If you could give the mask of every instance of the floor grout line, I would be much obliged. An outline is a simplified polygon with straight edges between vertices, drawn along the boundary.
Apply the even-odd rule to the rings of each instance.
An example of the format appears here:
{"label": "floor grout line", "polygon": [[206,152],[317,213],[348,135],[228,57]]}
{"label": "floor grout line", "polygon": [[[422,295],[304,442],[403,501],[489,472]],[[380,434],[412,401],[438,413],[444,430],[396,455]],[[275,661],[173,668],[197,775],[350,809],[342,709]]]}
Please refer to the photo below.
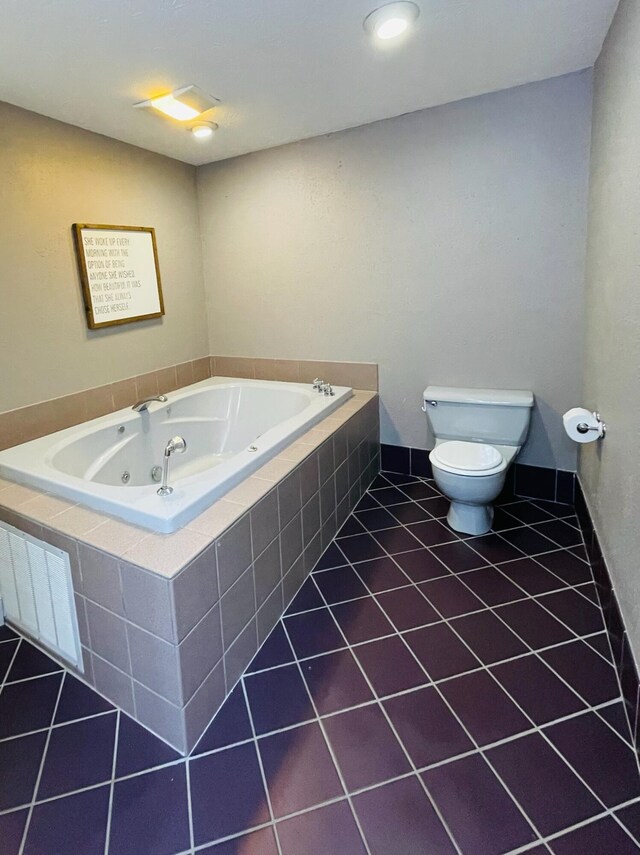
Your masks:
{"label": "floor grout line", "polygon": [[23,640],[20,636],[18,642],[15,648],[8,667],[6,672],[0,684],[0,694],[6,684],[9,674],[18,654],[18,652],[22,644]]}
{"label": "floor grout line", "polygon": [[[45,764],[52,731],[50,726],[47,734],[39,767],[27,816],[19,849],[19,855],[23,855],[33,814],[34,807]],[[51,723],[55,718],[60,700],[67,672],[63,671],[62,680],[61,678],[56,699],[51,716]]]}
{"label": "floor grout line", "polygon": [[62,722],[54,723],[47,727],[38,728],[31,731],[21,732],[8,736],[0,738],[0,744],[11,741],[11,740],[46,732],[49,730],[55,730],[76,724],[84,721],[98,718],[114,714],[119,711],[116,707],[114,709],[102,711]]}
{"label": "floor grout line", "polygon": [[[599,603],[594,603],[580,588],[594,583],[590,565],[572,551],[578,546],[584,547],[584,542],[566,547],[558,545],[534,527],[545,523],[564,522],[568,527],[572,525],[561,517],[548,514],[548,519],[528,524],[514,518],[516,525],[493,533],[522,554],[516,558],[495,563],[488,560],[468,543],[469,539],[459,538],[446,544],[463,543],[475,552],[484,563],[481,568],[473,568],[460,572],[453,572],[436,553],[432,552],[432,548],[421,543],[414,549],[399,553],[390,553],[375,537],[376,531],[366,530],[360,534],[366,534],[383,549],[384,557],[389,558],[408,580],[407,584],[376,592],[372,590],[358,572],[358,566],[365,563],[348,560],[345,553],[345,564],[337,568],[328,567],[317,570],[307,576],[324,605],[313,609],[285,614],[279,621],[294,657],[293,661],[246,673],[241,678],[243,696],[251,727],[252,738],[195,755],[191,755],[118,778],[116,776],[116,760],[121,710],[108,710],[66,722],[54,723],[66,676],[70,671],[63,669],[57,697],[49,726],[23,734],[18,734],[0,739],[0,744],[27,735],[46,732],[47,736],[31,801],[27,804],[0,811],[0,815],[27,808],[29,811],[20,847],[21,855],[25,847],[34,807],[38,805],[110,784],[108,817],[105,842],[105,855],[108,855],[110,826],[114,787],[116,782],[143,775],[156,770],[184,763],[186,776],[189,826],[189,850],[183,850],[184,855],[195,852],[221,841],[234,839],[258,828],[273,828],[278,851],[282,855],[282,851],[277,829],[278,823],[295,816],[302,815],[328,805],[344,801],[348,803],[367,852],[371,853],[352,801],[354,795],[376,789],[397,780],[416,777],[457,851],[461,851],[421,776],[423,772],[449,764],[470,756],[480,755],[484,758],[492,772],[530,825],[535,829],[534,824],[490,762],[484,753],[498,746],[519,740],[537,733],[594,798],[604,807],[604,811],[577,824],[554,832],[546,837],[536,831],[539,839],[511,851],[511,855],[524,852],[570,833],[576,829],[589,825],[610,815],[632,840],[632,834],[614,813],[622,807],[640,802],[640,796],[608,809],[603,801],[555,746],[546,732],[559,723],[583,716],[592,714],[620,739],[626,749],[632,750],[631,746],[610,722],[599,713],[622,702],[619,696],[598,704],[591,704],[540,655],[546,651],[567,647],[579,641],[588,645],[589,650],[611,666],[610,662],[603,653],[587,644],[589,640],[606,634],[604,623],[602,629],[582,635],[558,617],[551,609],[546,607],[541,600],[551,595],[570,591],[586,601],[602,615],[602,610]],[[195,845],[191,801],[190,762],[206,756],[224,751],[252,742],[257,756],[265,794],[271,818],[270,822],[203,844]],[[310,723],[318,723],[342,786],[343,794],[327,801],[275,819],[260,750],[260,741],[274,734],[295,729]],[[407,773],[385,781],[377,782],[366,787],[349,791],[324,726],[325,721],[347,712],[373,706],[380,710],[411,767]],[[111,779],[88,787],[40,800],[36,798],[45,765],[50,740],[54,729],[82,721],[107,715],[117,711]],[[494,662],[486,663],[480,660],[477,668],[435,680],[431,678],[428,671],[411,648],[406,637],[418,631],[443,624],[449,628],[466,648],[477,658],[477,654],[456,629],[455,622],[463,618],[484,613],[492,613],[526,648],[523,653]],[[433,689],[471,741],[473,749],[424,767],[416,767],[386,710],[384,701],[421,691],[427,688]],[[441,689],[446,684],[466,675],[476,674],[482,671],[488,671],[493,682],[510,700],[532,726],[526,730],[485,745],[480,745],[471,735],[454,709],[448,702]],[[533,656],[542,662],[573,694],[585,707],[562,717],[538,725],[524,709],[491,669],[500,665]],[[253,676],[294,665],[296,668],[314,711],[314,717],[283,728],[257,735],[255,728],[245,681]],[[319,659],[331,653],[348,651],[355,662],[372,695],[371,700],[324,714],[319,713],[302,670],[302,663]],[[379,641],[397,637],[424,674],[427,682],[389,695],[378,695],[356,654],[358,649]],[[420,582],[412,580],[395,559],[398,555],[425,550],[443,565],[443,575],[436,579],[456,577],[463,584],[464,588],[475,596],[484,604],[482,608],[447,618],[429,599],[425,591],[432,579]],[[532,600],[570,633],[571,637],[541,648],[527,642],[502,616],[499,612],[502,607]],[[304,657],[298,656],[287,627],[287,619],[302,615],[309,615],[322,609],[328,612],[340,635],[345,640],[345,646]],[[349,642],[333,610],[336,606],[365,599],[374,601],[389,622],[393,631],[381,636],[353,643]],[[439,620],[402,630],[391,618],[378,598],[383,594],[402,589],[413,589],[438,614]],[[509,602],[489,604],[485,596],[479,595],[463,577],[485,568],[493,568],[518,589],[523,591],[523,596]],[[551,591],[530,594],[502,570],[500,566],[522,558],[531,558],[546,572],[557,579],[561,586]],[[320,587],[316,578],[329,570],[350,568],[365,587],[368,594],[330,604]],[[571,584],[545,566],[538,558],[557,552],[567,552],[586,565],[591,575],[591,580]],[[504,531],[512,531],[525,528],[533,529],[539,536],[544,537],[553,545],[553,549],[531,555],[527,554],[500,534]],[[7,683],[7,678],[23,641],[21,636],[17,635],[18,640],[9,666],[0,685],[0,691],[7,685],[25,683],[60,672],[51,672],[46,675],[38,675]],[[412,534],[410,526],[417,523],[405,524],[398,520],[398,525],[377,531],[387,531],[399,528],[407,529]],[[358,501],[353,511],[346,516],[345,525],[352,517],[358,519],[358,513],[365,513],[364,509],[356,512]],[[340,539],[337,535],[326,547],[333,545],[341,552],[338,540],[358,535],[346,535]],[[417,499],[407,496],[406,503],[412,502],[428,513],[419,503],[429,499]],[[530,504],[537,508],[536,500],[515,501],[509,504]],[[378,501],[371,494],[386,487],[378,487],[371,491],[362,493]],[[393,516],[392,506],[378,505]],[[509,517],[508,504],[501,507]],[[444,526],[440,519],[433,517],[424,521],[439,521]],[[425,483],[422,478],[407,483]],[[401,491],[401,487],[390,482],[390,486]],[[5,639],[5,643],[16,639]]]}
{"label": "floor grout line", "polygon": [[[444,624],[449,625],[447,618],[435,622],[408,629],[373,637],[367,640],[349,643],[337,648],[330,648],[325,651],[308,656],[298,657],[292,645],[293,658],[289,661],[245,673],[247,677],[284,668],[298,660],[302,662],[310,662],[332,654],[341,652],[347,649],[355,650],[373,643],[393,638],[397,635],[406,636]],[[451,675],[435,679],[429,677],[430,682],[437,683],[445,682],[463,676],[500,665],[574,644],[578,641],[585,643],[589,640],[604,634],[604,630],[587,635],[566,639],[548,646],[532,649],[528,649],[521,653],[494,661],[488,664],[482,663],[474,652],[474,657],[479,662],[476,667]],[[614,671],[612,663],[608,661],[589,645],[589,651],[602,658]],[[464,640],[460,639],[465,646],[473,653],[473,651]],[[545,662],[548,668],[552,666]]]}
{"label": "floor grout line", "polygon": [[[389,717],[387,712],[379,698],[364,669],[355,655],[353,657],[374,699],[374,703],[381,712],[393,733],[405,756],[414,774],[416,773],[416,768],[410,755],[399,736]],[[457,852],[461,855],[460,850],[452,834],[434,801],[426,790],[423,783],[418,775],[416,775],[419,781],[421,787],[425,792],[436,814],[440,820],[445,830]],[[348,641],[336,619],[331,612],[335,624],[348,646]],[[323,731],[337,768],[339,768],[337,761],[330,746],[330,742],[323,728]],[[299,670],[306,687],[306,682],[301,669]],[[352,805],[352,811],[356,818],[356,813]],[[365,840],[364,834],[361,829],[363,840]],[[360,829],[360,822],[356,820]],[[319,595],[323,597],[321,590]],[[310,697],[311,694],[307,687]],[[367,852],[369,850],[367,845]]]}
{"label": "floor grout line", "polygon": [[253,738],[252,741],[260,771],[262,783],[264,791],[277,848],[279,855],[283,855],[278,833],[276,827],[271,797],[259,747],[257,740],[253,715],[249,701],[248,695],[243,677],[241,681],[244,699]]}
{"label": "floor grout line", "polygon": [[189,758],[184,758],[185,779],[186,785],[187,807],[188,826],[189,834],[189,842],[190,850],[193,851],[195,847],[194,834],[194,829],[192,809],[192,802]]}
{"label": "floor grout line", "polygon": [[[316,716],[315,720],[320,728],[323,738],[342,788],[348,802],[350,810],[366,851],[370,855],[372,854],[362,828],[359,818],[355,809],[341,769],[327,733],[317,709],[314,699],[305,679],[299,661],[297,665],[299,675]],[[285,626],[284,631],[291,646],[291,640]]]}
{"label": "floor grout line", "polygon": [[[462,721],[438,687],[433,683],[436,692],[440,699],[446,706],[473,745],[479,750],[480,747],[475,739],[468,730]],[[453,834],[428,790],[421,776],[417,775],[419,781],[423,789],[427,795],[436,813],[457,851],[461,852]],[[378,699],[379,706],[388,724],[412,767],[415,773],[416,768],[408,751],[391,720],[383,703]],[[375,697],[378,697],[376,692],[359,660],[355,657],[356,661],[363,675]],[[510,791],[505,787],[506,791],[511,797],[523,815],[526,821],[532,824],[524,811]],[[406,647],[414,658],[424,673],[428,675],[425,668],[415,655],[409,646],[405,643]],[[504,786],[504,782],[496,775],[500,781]],[[337,627],[341,632],[341,627]],[[495,770],[491,767],[495,775]],[[320,594],[322,597],[322,590]]]}
{"label": "floor grout line", "polygon": [[109,855],[111,824],[116,772],[118,749],[120,720],[121,718],[121,711],[117,709],[117,714],[114,737],[114,743],[112,761],[112,771],[109,789],[109,796],[105,840],[104,851],[104,855]]}
{"label": "floor grout line", "polygon": [[[374,697],[369,701],[324,714],[318,714],[313,717],[282,728],[271,730],[251,738],[228,744],[190,757],[193,760],[253,742],[257,743],[261,740],[276,734],[287,732],[316,721],[329,719],[344,713],[370,706],[380,705],[385,701],[420,691],[426,688],[435,687],[434,683],[426,683],[394,694]],[[535,726],[526,730],[487,744],[468,752],[450,757],[422,767],[417,771],[424,771],[454,762],[464,756],[472,755],[516,740],[535,731]],[[540,728],[547,729],[559,723],[610,707],[621,702],[616,698],[595,706],[590,706],[540,725]],[[150,772],[167,768],[184,762],[189,758],[181,757],[175,760],[122,776],[114,776],[113,782],[115,783],[144,775]],[[33,804],[41,804],[60,799],[88,789],[95,789],[111,782],[107,779],[86,787],[43,799],[34,799]],[[27,807],[28,805],[19,805],[0,811],[0,815]]]}

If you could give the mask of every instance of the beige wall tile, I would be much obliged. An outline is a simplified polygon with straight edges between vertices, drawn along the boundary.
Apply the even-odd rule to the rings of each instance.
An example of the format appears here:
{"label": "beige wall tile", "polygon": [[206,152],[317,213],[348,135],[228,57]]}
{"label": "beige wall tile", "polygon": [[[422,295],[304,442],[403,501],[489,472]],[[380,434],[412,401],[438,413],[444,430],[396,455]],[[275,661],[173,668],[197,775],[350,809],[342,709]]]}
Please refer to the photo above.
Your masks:
{"label": "beige wall tile", "polygon": [[275,359],[259,358],[253,358],[254,368],[254,378],[260,380],[271,380],[275,379]]}
{"label": "beige wall tile", "polygon": [[318,378],[322,379],[326,382],[332,382],[328,375],[328,363],[319,361],[302,360],[298,362],[298,370],[299,382],[304,383],[313,383],[314,379]]}
{"label": "beige wall tile", "polygon": [[85,401],[85,413],[88,420],[96,418],[110,413],[114,411],[112,388],[111,384],[98,387],[88,390],[83,393]]}
{"label": "beige wall tile", "polygon": [[231,490],[225,494],[224,500],[237,503],[246,507],[251,506],[261,498],[271,489],[271,485],[267,483],[262,479],[251,476],[243,481]]}
{"label": "beige wall tile", "polygon": [[301,382],[300,377],[299,362],[296,360],[275,360],[275,374],[274,379],[286,382]]}
{"label": "beige wall tile", "polygon": [[331,370],[333,379],[331,381],[334,385],[345,386],[349,386],[356,389],[361,389],[377,391],[378,387],[378,368],[377,364],[371,363],[334,363]]}
{"label": "beige wall tile", "polygon": [[313,428],[308,431],[299,438],[298,443],[316,446],[325,440],[332,432],[330,427],[325,428],[321,422]]}
{"label": "beige wall tile", "polygon": [[297,463],[305,459],[312,451],[308,444],[299,442],[295,442],[284,449],[279,455],[275,458]]}
{"label": "beige wall tile", "polygon": [[132,406],[138,398],[136,382],[135,378],[129,378],[124,380],[118,381],[111,384],[114,410],[115,411]]}
{"label": "beige wall tile", "polygon": [[269,461],[254,473],[254,477],[263,479],[272,482],[278,481],[290,472],[295,466],[294,462],[288,460],[275,458]]}
{"label": "beige wall tile", "polygon": [[51,421],[49,414],[50,410],[48,406],[39,404],[4,413],[1,418],[0,425],[0,439],[3,448],[12,447],[43,435],[48,428]]}
{"label": "beige wall tile", "polygon": [[30,501],[40,497],[44,494],[40,492],[19,484],[12,484],[11,486],[3,490],[0,496],[0,503],[5,507],[11,509],[16,509]]}
{"label": "beige wall tile", "polygon": [[278,380],[284,382],[311,382],[317,375],[336,385],[349,385],[356,389],[377,389],[377,365],[361,363],[340,363],[217,356],[205,357],[59,398],[47,401],[17,410],[0,413],[0,450],[11,447],[133,405],[140,398],[166,393],[216,375],[255,379]]}
{"label": "beige wall tile", "polygon": [[43,522],[47,522],[59,514],[73,507],[73,504],[49,494],[41,494],[37,497],[30,500],[20,507],[22,512],[31,518]]}
{"label": "beige wall tile", "polygon": [[157,372],[153,371],[135,377],[136,387],[136,392],[138,399],[159,395]]}
{"label": "beige wall tile", "polygon": [[165,394],[178,388],[175,365],[163,369],[159,369],[156,373],[159,394]]}
{"label": "beige wall tile", "polygon": [[150,531],[120,521],[108,518],[83,535],[83,541],[90,545],[108,552],[119,557],[148,535]]}
{"label": "beige wall tile", "polygon": [[193,361],[179,364],[175,367],[177,387],[180,388],[191,384],[194,382],[193,371]]}
{"label": "beige wall tile", "polygon": [[225,376],[249,379],[255,379],[254,370],[254,358],[219,356],[215,356],[215,374],[219,376]]}
{"label": "beige wall tile", "polygon": [[54,423],[54,430],[61,430],[74,425],[82,423],[88,419],[86,406],[87,401],[85,392],[80,392],[75,394],[62,397],[49,402],[48,403]]}
{"label": "beige wall tile", "polygon": [[55,517],[55,528],[70,536],[80,538],[86,533],[95,528],[105,520],[104,516],[89,509],[78,505],[76,505],[61,513]]}
{"label": "beige wall tile", "polygon": [[202,357],[202,358],[194,360],[192,364],[193,378],[193,382],[198,382],[202,380],[207,379],[211,376],[210,357]]}
{"label": "beige wall tile", "polygon": [[190,529],[184,528],[170,535],[150,534],[123,554],[123,558],[132,563],[169,577],[174,575],[208,546],[210,541],[208,537]]}
{"label": "beige wall tile", "polygon": [[239,518],[246,510],[245,506],[225,499],[221,499],[215,503],[205,511],[186,525],[188,529],[211,538],[216,538]]}
{"label": "beige wall tile", "polygon": [[311,382],[318,376],[335,386],[349,386],[355,389],[364,389],[378,391],[378,367],[376,363],[341,362],[321,361],[299,361],[299,382]]}

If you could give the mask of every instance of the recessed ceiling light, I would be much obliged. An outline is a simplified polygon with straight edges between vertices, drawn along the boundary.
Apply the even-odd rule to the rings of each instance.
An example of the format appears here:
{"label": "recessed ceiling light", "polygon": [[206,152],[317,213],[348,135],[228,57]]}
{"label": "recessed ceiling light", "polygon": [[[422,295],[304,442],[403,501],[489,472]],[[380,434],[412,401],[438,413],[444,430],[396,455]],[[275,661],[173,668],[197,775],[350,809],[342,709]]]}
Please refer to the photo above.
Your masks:
{"label": "recessed ceiling light", "polygon": [[190,85],[151,99],[135,104],[135,108],[142,108],[156,110],[171,118],[182,122],[192,120],[218,105],[219,101],[201,90],[196,86]]}
{"label": "recessed ceiling light", "polygon": [[218,124],[211,122],[200,122],[191,126],[190,130],[193,136],[199,139],[208,138],[212,136],[218,128]]}
{"label": "recessed ceiling light", "polygon": [[171,93],[151,100],[150,106],[170,117],[180,121],[184,121],[193,119],[200,115],[200,111],[186,104],[175,98]]}
{"label": "recessed ceiling light", "polygon": [[394,2],[381,7],[373,11],[365,18],[364,23],[365,30],[370,34],[380,40],[387,41],[398,37],[405,33],[416,20],[421,12],[415,3],[404,0],[401,2]]}

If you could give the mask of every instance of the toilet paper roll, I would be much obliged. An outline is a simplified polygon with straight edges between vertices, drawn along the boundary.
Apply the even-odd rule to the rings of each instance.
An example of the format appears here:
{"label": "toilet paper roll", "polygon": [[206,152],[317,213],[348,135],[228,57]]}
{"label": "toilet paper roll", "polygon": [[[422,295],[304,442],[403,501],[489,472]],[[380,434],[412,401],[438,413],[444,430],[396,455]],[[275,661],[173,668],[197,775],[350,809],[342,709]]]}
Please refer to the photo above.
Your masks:
{"label": "toilet paper roll", "polygon": [[[598,419],[594,413],[584,408],[575,407],[569,410],[563,416],[563,423],[565,431],[570,438],[579,443],[587,443],[595,441],[604,436],[604,427],[602,422]],[[577,428],[584,425],[591,429],[585,432]]]}

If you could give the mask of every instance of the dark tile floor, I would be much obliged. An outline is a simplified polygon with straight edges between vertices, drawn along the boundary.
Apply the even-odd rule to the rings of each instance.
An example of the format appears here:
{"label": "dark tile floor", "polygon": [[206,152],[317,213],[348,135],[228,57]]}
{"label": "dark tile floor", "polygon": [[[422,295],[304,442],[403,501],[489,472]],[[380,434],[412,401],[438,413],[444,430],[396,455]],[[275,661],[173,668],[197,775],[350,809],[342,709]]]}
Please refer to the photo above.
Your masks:
{"label": "dark tile floor", "polygon": [[446,503],[430,481],[388,474],[380,476],[343,528],[189,758],[184,759],[7,628],[0,628],[0,847],[3,855],[165,855],[199,852],[215,855],[422,855],[426,853],[534,853],[619,855],[640,850],[640,781],[589,568],[572,508],[543,502],[513,501],[498,508],[493,534],[460,538],[445,525]]}

